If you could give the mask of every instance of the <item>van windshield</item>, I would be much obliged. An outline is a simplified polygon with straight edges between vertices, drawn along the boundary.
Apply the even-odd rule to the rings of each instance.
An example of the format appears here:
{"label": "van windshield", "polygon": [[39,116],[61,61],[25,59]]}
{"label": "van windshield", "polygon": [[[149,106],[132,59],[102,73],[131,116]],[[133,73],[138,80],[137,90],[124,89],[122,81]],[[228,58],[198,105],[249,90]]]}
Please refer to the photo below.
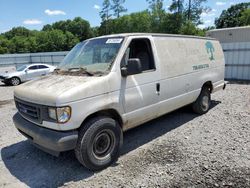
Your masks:
{"label": "van windshield", "polygon": [[86,72],[93,74],[103,72],[101,73],[105,73],[109,72],[111,66],[116,57],[121,46],[123,41],[123,38],[119,37],[120,38],[105,38],[95,39],[84,41],[78,44],[71,50],[58,67],[58,69],[66,71],[70,71],[74,70],[74,72],[77,70],[83,70]]}

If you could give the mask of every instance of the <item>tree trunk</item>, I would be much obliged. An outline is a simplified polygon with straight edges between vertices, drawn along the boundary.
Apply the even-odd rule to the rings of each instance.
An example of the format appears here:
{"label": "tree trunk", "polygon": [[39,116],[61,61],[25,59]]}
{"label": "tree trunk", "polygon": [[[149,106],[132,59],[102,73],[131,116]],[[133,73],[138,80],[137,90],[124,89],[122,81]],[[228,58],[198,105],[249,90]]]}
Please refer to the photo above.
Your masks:
{"label": "tree trunk", "polygon": [[180,0],[178,0],[177,3],[177,12],[180,13]]}
{"label": "tree trunk", "polygon": [[191,19],[191,2],[192,4],[191,0],[189,0],[188,11],[188,21],[192,20]]}

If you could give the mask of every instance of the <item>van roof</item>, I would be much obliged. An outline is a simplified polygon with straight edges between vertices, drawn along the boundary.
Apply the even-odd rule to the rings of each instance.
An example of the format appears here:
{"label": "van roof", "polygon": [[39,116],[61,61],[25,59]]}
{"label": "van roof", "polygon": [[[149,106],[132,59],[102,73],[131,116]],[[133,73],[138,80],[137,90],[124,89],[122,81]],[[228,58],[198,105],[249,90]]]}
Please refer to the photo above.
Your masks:
{"label": "van roof", "polygon": [[114,37],[121,37],[138,36],[145,36],[162,37],[166,37],[183,38],[191,38],[195,39],[212,40],[217,40],[217,39],[209,37],[194,36],[188,35],[184,35],[170,34],[154,33],[123,33],[119,34],[116,34],[106,35],[98,37],[95,38],[99,38]]}
{"label": "van roof", "polygon": [[233,27],[227,28],[213,29],[206,32],[209,32],[224,31],[226,31],[238,30],[245,29],[250,29],[250,26],[242,26],[240,27]]}

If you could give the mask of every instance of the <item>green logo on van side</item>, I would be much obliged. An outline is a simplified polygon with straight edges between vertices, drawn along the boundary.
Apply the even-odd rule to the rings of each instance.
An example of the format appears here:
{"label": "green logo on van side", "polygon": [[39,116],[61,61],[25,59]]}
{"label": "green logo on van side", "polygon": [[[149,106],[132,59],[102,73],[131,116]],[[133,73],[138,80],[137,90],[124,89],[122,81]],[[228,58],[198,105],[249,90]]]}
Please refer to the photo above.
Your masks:
{"label": "green logo on van side", "polygon": [[212,61],[213,60],[215,60],[214,55],[215,49],[212,43],[213,42],[207,41],[205,45],[206,47],[207,53],[211,56],[208,58]]}

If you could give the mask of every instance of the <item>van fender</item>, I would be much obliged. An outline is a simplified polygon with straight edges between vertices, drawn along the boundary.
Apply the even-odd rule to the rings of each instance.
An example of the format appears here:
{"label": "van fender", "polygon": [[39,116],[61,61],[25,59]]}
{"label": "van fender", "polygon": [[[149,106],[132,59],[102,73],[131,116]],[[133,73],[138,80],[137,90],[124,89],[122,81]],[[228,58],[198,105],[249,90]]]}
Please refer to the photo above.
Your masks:
{"label": "van fender", "polygon": [[118,123],[122,126],[124,121],[122,117],[123,112],[123,108],[121,104],[117,98],[116,100],[117,97],[118,96],[114,94],[113,96],[117,96],[115,98],[112,98],[109,93],[104,95],[102,95],[87,99],[84,100],[84,102],[82,102],[81,106],[85,106],[87,108],[79,108],[82,109],[86,109],[82,112],[79,112],[76,118],[80,120],[81,120],[78,125],[79,125],[78,129],[79,127],[83,126],[86,121],[95,116],[101,115],[105,115],[113,118],[118,121]]}

